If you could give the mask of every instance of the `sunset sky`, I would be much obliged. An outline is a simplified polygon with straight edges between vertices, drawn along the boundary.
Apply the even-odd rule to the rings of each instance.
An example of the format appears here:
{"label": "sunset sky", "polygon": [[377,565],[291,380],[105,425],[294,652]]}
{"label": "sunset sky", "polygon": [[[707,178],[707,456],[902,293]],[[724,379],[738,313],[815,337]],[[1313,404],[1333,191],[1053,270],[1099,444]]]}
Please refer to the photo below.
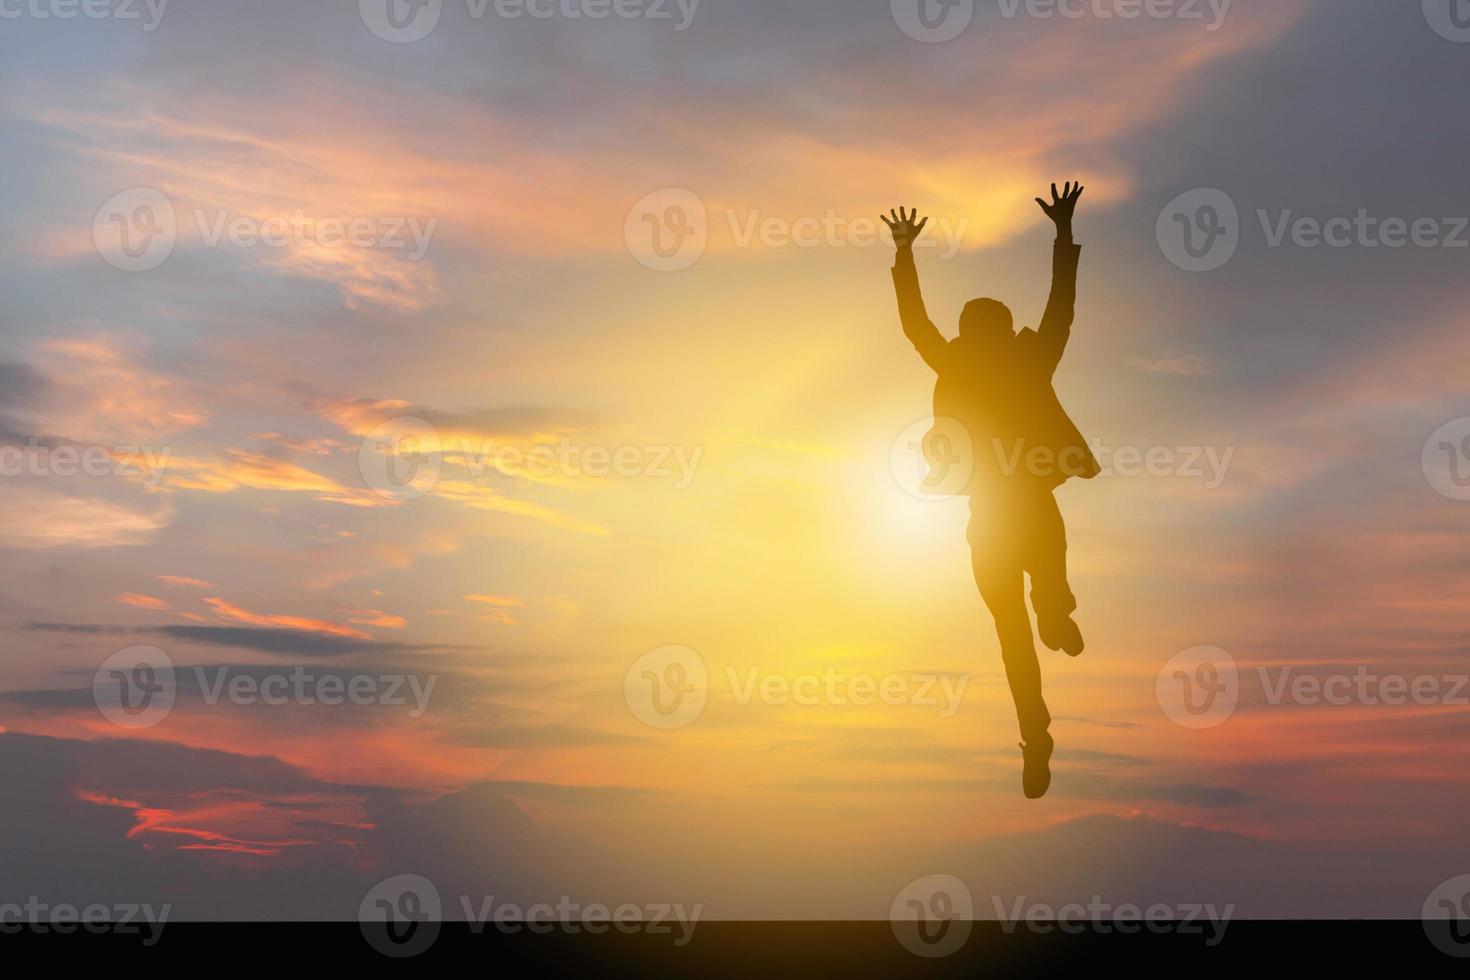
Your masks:
{"label": "sunset sky", "polygon": [[[0,475],[0,787],[6,891],[78,901],[172,901],[177,918],[347,916],[385,874],[424,873],[444,892],[702,903],[708,918],[882,918],[903,886],[928,873],[958,875],[988,916],[991,898],[1236,903],[1239,915],[1415,915],[1436,884],[1470,870],[1466,614],[1470,612],[1470,507],[1425,468],[1426,439],[1470,410],[1465,241],[1469,53],[1414,2],[1239,0],[1201,20],[1051,16],[984,0],[955,39],[928,43],[903,30],[903,0],[706,0],[635,18],[505,17],[453,0],[422,39],[390,42],[373,31],[372,2],[177,2],[134,20],[22,16],[1,20],[0,443],[43,462]],[[965,300],[996,295],[1030,326],[1045,306],[1052,232],[1032,198],[1081,179],[1079,314],[1056,384],[1071,417],[1116,466],[1059,491],[1086,654],[1041,653],[1058,750],[1050,796],[1021,798],[1016,726],[992,625],[971,581],[963,500],[923,500],[907,490],[893,448],[929,411],[932,378],[900,331],[878,213],[905,204],[933,217],[917,262],[932,317],[950,335]],[[425,706],[210,703],[207,678],[407,676],[432,687]],[[964,683],[958,704],[781,704],[741,695],[747,678],[814,676]],[[1155,692],[1171,657],[1207,645],[1239,665],[1239,705],[1221,724],[1195,729],[1170,721]],[[98,711],[93,676],[110,656],[142,644],[168,656],[175,703],[157,725],[126,729]],[[677,729],[646,724],[624,687],[641,656],[673,645],[696,653],[709,677],[703,713]],[[1221,268],[1191,273],[1162,239],[1170,203],[1200,188],[1221,190],[1238,209],[1239,248]],[[1321,704],[1271,696],[1282,677],[1358,674],[1439,682],[1442,702]],[[1360,216],[1436,223],[1449,241],[1404,245],[1271,243],[1280,223]],[[164,200],[175,239],[155,268],[128,272],[108,209]],[[694,249],[666,262],[652,250],[645,216],[691,220]],[[405,489],[383,483],[407,434],[425,467]],[[60,471],[93,448],[112,462],[93,474]],[[527,464],[536,446],[575,455],[566,467]],[[293,229],[274,245],[229,233],[239,229]],[[1127,455],[1154,449],[1162,465],[1140,474]],[[372,242],[327,241],[356,220]]]}

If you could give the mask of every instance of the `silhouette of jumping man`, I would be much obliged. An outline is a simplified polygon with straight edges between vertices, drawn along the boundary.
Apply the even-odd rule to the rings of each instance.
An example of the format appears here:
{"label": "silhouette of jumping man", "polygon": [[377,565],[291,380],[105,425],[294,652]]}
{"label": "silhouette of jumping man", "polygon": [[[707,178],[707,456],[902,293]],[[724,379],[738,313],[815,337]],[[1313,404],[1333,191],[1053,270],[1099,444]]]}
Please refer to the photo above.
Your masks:
{"label": "silhouette of jumping man", "polygon": [[[1013,331],[1013,315],[1003,303],[987,298],[970,301],[961,313],[958,338],[947,342],[926,315],[912,249],[928,220],[902,208],[883,219],[893,233],[898,255],[892,272],[904,333],[937,376],[934,400],[936,426],[923,443],[933,477],[962,462],[968,464],[969,479],[961,491],[970,497],[971,518],[968,531],[975,581],[995,623],[1023,740],[1023,789],[1028,799],[1041,798],[1050,786],[1051,717],[1042,695],[1040,668],[1025,600],[1024,577],[1029,573],[1038,633],[1044,646],[1077,657],[1084,649],[1083,637],[1072,615],[1077,605],[1066,578],[1066,529],[1052,491],[1073,476],[1089,480],[1100,472],[1099,464],[1057,398],[1051,382],[1069,338],[1073,320],[1080,247],[1072,241],[1072,218],[1083,187],[1067,183],[1059,194],[1053,183],[1051,202],[1035,199],[1056,226],[1051,294],[1038,330]],[[939,420],[954,420],[968,436],[967,446],[957,446]]]}

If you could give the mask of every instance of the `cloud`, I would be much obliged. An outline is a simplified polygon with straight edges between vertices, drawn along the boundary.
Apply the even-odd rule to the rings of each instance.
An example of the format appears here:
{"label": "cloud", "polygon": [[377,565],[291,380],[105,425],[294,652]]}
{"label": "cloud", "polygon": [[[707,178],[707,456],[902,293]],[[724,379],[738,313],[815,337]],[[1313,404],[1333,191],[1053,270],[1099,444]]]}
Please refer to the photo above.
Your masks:
{"label": "cloud", "polygon": [[324,635],[364,640],[372,639],[368,634],[345,625],[308,617],[280,614],[263,614],[252,612],[221,598],[211,596],[203,601],[220,617],[259,626],[278,627],[303,632],[319,633]]}
{"label": "cloud", "polygon": [[[0,734],[0,778],[11,790],[11,816],[0,849],[7,871],[0,898],[34,893],[54,902],[175,901],[175,918],[351,919],[366,888],[392,873],[425,874],[450,901],[446,915],[460,917],[453,895],[494,896],[505,902],[568,894],[583,900],[666,901],[697,894],[710,918],[755,919],[810,918],[883,919],[895,894],[920,873],[948,872],[968,884],[980,918],[994,919],[1018,899],[1055,906],[1099,896],[1111,904],[1233,905],[1236,919],[1290,915],[1308,908],[1326,917],[1416,916],[1427,891],[1444,876],[1442,854],[1408,841],[1350,852],[1324,839],[1311,846],[1289,845],[1144,817],[1087,816],[1029,832],[956,842],[909,834],[871,841],[871,861],[852,862],[849,841],[719,838],[645,788],[621,785],[579,785],[535,779],[486,781],[418,802],[388,787],[350,785],[321,780],[281,760],[135,739],[84,741],[5,733]],[[634,821],[644,832],[622,840],[545,833],[514,800],[542,809],[555,805],[577,819]],[[773,862],[789,869],[790,882],[775,893],[768,886]],[[250,874],[228,873],[217,861],[250,862]]]}
{"label": "cloud", "polygon": [[40,402],[49,388],[49,380],[30,364],[10,361],[0,361],[0,442],[22,444],[27,437],[40,435],[36,431],[26,432],[25,424],[13,417],[11,413],[31,407]]}
{"label": "cloud", "polygon": [[1210,786],[1191,783],[1162,783],[1139,779],[1111,777],[1089,772],[1068,772],[1057,777],[1056,784],[1059,795],[1116,802],[1159,801],[1209,809],[1237,806],[1252,801],[1255,797],[1238,788]]}
{"label": "cloud", "polygon": [[162,465],[162,484],[166,489],[228,494],[245,489],[308,493],[320,500],[360,507],[393,506],[392,502],[363,487],[347,487],[334,479],[286,460],[231,447],[220,454],[197,456],[171,455]]}
{"label": "cloud", "polygon": [[31,631],[69,633],[84,635],[144,635],[161,636],[184,642],[248,649],[270,654],[332,657],[368,653],[428,653],[458,650],[478,650],[478,647],[449,644],[428,644],[376,641],[356,631],[349,635],[285,628],[173,624],[145,627],[126,627],[87,623],[67,623],[36,621],[25,624],[24,629]]}
{"label": "cloud", "polygon": [[56,495],[36,488],[5,481],[0,487],[0,547],[31,549],[73,548],[90,549],[139,546],[151,543],[157,534],[172,522],[173,508],[165,504],[139,509],[100,499]]}
{"label": "cloud", "polygon": [[1151,373],[1183,377],[1198,377],[1209,373],[1209,368],[1204,359],[1195,355],[1179,355],[1165,358],[1129,358],[1127,363],[1136,369]]}
{"label": "cloud", "polygon": [[157,575],[156,578],[172,586],[204,589],[217,587],[214,583],[193,577],[169,575]]}
{"label": "cloud", "polygon": [[517,596],[467,595],[463,598],[468,602],[493,607],[487,611],[483,611],[476,617],[479,621],[495,623],[503,625],[514,625],[518,622],[509,610],[524,607],[525,603],[523,598]]}
{"label": "cloud", "polygon": [[586,785],[575,786],[536,781],[498,780],[486,782],[480,785],[512,797],[520,797],[586,804],[594,804],[610,800],[623,800],[653,796],[656,792],[640,787],[609,785],[602,786]]}
{"label": "cloud", "polygon": [[[181,247],[200,247],[205,235],[197,226],[222,214],[278,221],[389,217],[439,221],[427,259],[414,262],[387,248],[234,248],[241,262],[338,287],[346,305],[415,312],[441,300],[437,271],[441,249],[460,248],[541,257],[624,254],[623,224],[633,203],[659,187],[687,187],[702,195],[711,217],[710,250],[736,256],[760,251],[743,246],[727,215],[794,219],[832,212],[869,221],[900,197],[967,224],[967,243],[978,248],[1003,242],[1034,223],[1033,193],[1064,170],[1085,179],[1099,204],[1121,202],[1132,190],[1131,162],[1114,148],[1124,138],[1180,111],[1214,67],[1280,38],[1309,8],[1305,0],[1282,0],[1264,7],[1234,10],[1219,30],[1114,30],[1094,17],[1055,30],[995,24],[972,31],[968,56],[934,63],[926,76],[883,49],[899,49],[891,19],[827,8],[847,25],[848,68],[808,56],[812,46],[829,42],[830,30],[795,31],[763,60],[757,77],[689,34],[690,50],[658,53],[664,72],[633,71],[604,47],[561,33],[555,47],[506,43],[495,61],[532,91],[537,77],[604,94],[602,118],[548,94],[563,122],[554,133],[515,99],[492,100],[463,94],[495,83],[403,87],[372,83],[374,74],[345,77],[328,62],[281,61],[265,91],[118,82],[111,90],[127,112],[107,103],[19,99],[52,134],[58,149],[117,179],[163,190],[180,214]],[[1024,113],[1008,99],[935,99],[934,92],[996,92],[1004,82],[1028,95]],[[83,246],[59,247],[56,228],[27,234],[39,257],[78,254]],[[650,78],[676,71],[682,84],[650,88]],[[853,119],[861,118],[862,139],[853,138]],[[494,151],[514,145],[514,159]]]}
{"label": "cloud", "polygon": [[278,628],[263,628],[168,625],[155,628],[152,632],[186,641],[250,649],[273,654],[297,654],[319,656],[338,656],[362,653],[409,653],[478,648],[448,644],[409,643],[377,641],[371,639]]}
{"label": "cloud", "polygon": [[[117,547],[148,544],[173,519],[173,506],[156,501],[146,507],[109,498],[114,488],[101,484],[102,474],[113,472],[150,482],[149,468],[168,455],[170,439],[207,421],[208,415],[194,386],[147,366],[147,344],[135,336],[94,331],[83,335],[43,339],[32,344],[33,362],[0,361],[0,443],[25,447],[24,472],[9,474],[0,487],[0,545],[28,549]],[[103,472],[95,471],[94,450],[102,450]]]}
{"label": "cloud", "polygon": [[165,610],[170,608],[170,604],[166,601],[156,597],[135,593],[123,593],[114,597],[115,601],[138,608],[150,610]]}
{"label": "cloud", "polygon": [[518,596],[501,596],[485,594],[467,595],[463,598],[468,602],[479,603],[499,607],[521,607],[525,605],[525,600]]}
{"label": "cloud", "polygon": [[609,533],[606,528],[536,501],[508,496],[488,484],[491,472],[526,483],[561,485],[576,481],[572,476],[556,473],[538,475],[534,468],[507,464],[503,448],[521,448],[510,460],[524,460],[524,448],[553,441],[578,430],[585,421],[571,414],[536,408],[484,408],[461,411],[447,411],[397,400],[343,399],[312,398],[309,408],[353,435],[376,438],[376,450],[388,457],[411,452],[436,457],[445,467],[424,490],[437,498],[473,509],[524,517],[561,528],[597,535]]}
{"label": "cloud", "polygon": [[377,610],[358,610],[353,612],[351,622],[364,625],[388,629],[402,629],[406,627],[407,621],[404,617],[390,614]]}
{"label": "cloud", "polygon": [[158,446],[159,441],[203,425],[210,419],[202,397],[193,385],[145,365],[149,345],[135,336],[96,331],[88,335],[42,340],[35,345],[36,368],[48,378],[46,396],[36,405],[38,421],[49,432],[59,432],[76,441],[114,446]]}
{"label": "cloud", "polygon": [[644,739],[576,724],[542,724],[533,725],[476,726],[457,733],[453,739],[456,744],[485,748],[540,749],[634,744]]}
{"label": "cloud", "polygon": [[446,444],[457,439],[488,440],[499,439],[542,440],[577,431],[587,424],[586,418],[550,409],[529,407],[479,408],[457,411],[444,410],[400,400],[355,398],[317,398],[310,399],[308,408],[353,435],[364,436],[395,420],[411,419],[428,422]]}

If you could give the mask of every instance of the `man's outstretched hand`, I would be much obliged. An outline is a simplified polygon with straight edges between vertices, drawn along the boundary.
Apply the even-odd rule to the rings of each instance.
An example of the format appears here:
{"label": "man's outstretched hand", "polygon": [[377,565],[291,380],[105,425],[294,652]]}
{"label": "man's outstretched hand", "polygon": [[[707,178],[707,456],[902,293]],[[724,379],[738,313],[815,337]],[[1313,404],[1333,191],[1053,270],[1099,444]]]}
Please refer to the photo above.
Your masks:
{"label": "man's outstretched hand", "polygon": [[900,206],[897,212],[890,210],[889,214],[892,218],[880,215],[881,220],[887,225],[891,232],[896,246],[899,250],[909,249],[921,234],[928,221],[927,217],[916,223],[917,215],[916,209],[906,210]]}
{"label": "man's outstretched hand", "polygon": [[1085,188],[1079,183],[1075,185],[1068,181],[1059,195],[1056,184],[1051,185],[1052,200],[1050,204],[1041,198],[1035,198],[1043,211],[1057,226],[1059,237],[1070,240],[1073,220],[1076,204]]}

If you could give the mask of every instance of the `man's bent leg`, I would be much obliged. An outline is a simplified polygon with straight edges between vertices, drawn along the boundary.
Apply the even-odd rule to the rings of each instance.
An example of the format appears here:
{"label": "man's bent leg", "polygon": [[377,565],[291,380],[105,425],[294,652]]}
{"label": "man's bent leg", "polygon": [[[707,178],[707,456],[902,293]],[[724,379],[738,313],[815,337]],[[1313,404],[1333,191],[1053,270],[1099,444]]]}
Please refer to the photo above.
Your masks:
{"label": "man's bent leg", "polygon": [[1052,649],[1063,649],[1072,656],[1080,654],[1083,648],[1082,634],[1070,616],[1078,606],[1067,580],[1066,557],[1067,546],[1065,524],[1052,492],[1042,492],[1031,503],[1026,527],[1025,556],[1024,563],[1031,576],[1031,602],[1037,616],[1038,630],[1045,645]]}

